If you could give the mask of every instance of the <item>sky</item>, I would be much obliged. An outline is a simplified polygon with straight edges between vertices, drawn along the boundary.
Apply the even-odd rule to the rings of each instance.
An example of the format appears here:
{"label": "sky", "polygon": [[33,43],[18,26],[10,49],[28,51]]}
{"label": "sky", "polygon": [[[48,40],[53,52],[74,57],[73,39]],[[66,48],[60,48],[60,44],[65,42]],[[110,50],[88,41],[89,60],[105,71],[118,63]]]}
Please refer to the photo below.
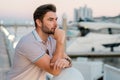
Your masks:
{"label": "sky", "polygon": [[12,21],[19,20],[32,20],[32,16],[35,9],[39,6],[43,4],[50,3],[55,4],[57,8],[57,11],[58,19],[61,19],[61,16],[65,13],[67,15],[67,19],[69,20],[73,20],[74,14],[73,15],[74,11],[74,8],[79,9],[81,7],[85,7],[83,6],[87,5],[87,7],[92,9],[93,11],[93,17],[106,16],[116,16],[120,14],[120,0],[0,0],[0,20],[7,20],[11,21],[14,20]]}

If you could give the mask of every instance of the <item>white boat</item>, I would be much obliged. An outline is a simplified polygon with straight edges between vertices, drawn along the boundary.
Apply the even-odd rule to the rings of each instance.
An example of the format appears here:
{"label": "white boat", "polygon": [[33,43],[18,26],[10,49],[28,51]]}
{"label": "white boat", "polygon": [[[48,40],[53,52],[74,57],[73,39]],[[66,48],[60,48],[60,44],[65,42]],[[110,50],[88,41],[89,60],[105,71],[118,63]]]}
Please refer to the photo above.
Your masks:
{"label": "white boat", "polygon": [[120,51],[120,45],[119,47],[120,43],[120,24],[111,23],[99,22],[78,22],[80,23],[75,23],[74,25],[76,24],[77,25],[79,29],[81,34],[80,35],[82,36],[80,36],[75,39],[73,40],[75,41],[67,41],[67,47],[66,52],[69,53],[74,53],[89,52],[109,52]]}

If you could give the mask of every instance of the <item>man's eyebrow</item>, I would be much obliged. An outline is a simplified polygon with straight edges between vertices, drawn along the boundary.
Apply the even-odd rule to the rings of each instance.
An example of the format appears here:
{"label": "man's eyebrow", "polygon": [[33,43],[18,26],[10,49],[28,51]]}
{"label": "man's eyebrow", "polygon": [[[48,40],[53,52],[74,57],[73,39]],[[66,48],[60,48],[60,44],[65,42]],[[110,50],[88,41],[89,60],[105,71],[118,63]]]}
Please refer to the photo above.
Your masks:
{"label": "man's eyebrow", "polygon": [[53,17],[49,17],[48,19],[55,19]]}
{"label": "man's eyebrow", "polygon": [[[49,17],[48,19],[54,19],[53,17]],[[57,17],[55,19],[56,20],[59,18]]]}

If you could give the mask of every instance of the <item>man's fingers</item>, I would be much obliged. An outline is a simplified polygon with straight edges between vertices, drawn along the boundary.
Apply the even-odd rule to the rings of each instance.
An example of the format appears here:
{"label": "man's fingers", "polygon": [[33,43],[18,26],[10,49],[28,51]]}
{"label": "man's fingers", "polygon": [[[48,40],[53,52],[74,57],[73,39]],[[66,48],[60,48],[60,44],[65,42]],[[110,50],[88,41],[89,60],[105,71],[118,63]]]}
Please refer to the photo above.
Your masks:
{"label": "man's fingers", "polygon": [[54,64],[53,69],[54,67],[54,70],[62,69],[66,67],[68,63],[65,59],[58,59]]}
{"label": "man's fingers", "polygon": [[50,66],[54,66],[54,63],[50,63]]}

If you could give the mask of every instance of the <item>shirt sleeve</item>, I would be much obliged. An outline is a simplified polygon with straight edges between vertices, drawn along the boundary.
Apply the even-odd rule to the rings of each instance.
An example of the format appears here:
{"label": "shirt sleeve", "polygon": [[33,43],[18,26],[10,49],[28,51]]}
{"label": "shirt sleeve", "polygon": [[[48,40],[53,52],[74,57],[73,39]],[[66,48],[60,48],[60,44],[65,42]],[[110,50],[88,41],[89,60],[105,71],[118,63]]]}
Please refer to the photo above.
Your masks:
{"label": "shirt sleeve", "polygon": [[20,50],[22,55],[23,55],[30,60],[30,61],[35,62],[44,55],[46,54],[46,48],[45,50],[42,46],[42,43],[38,42],[40,43],[36,42],[34,43],[25,43],[21,45],[18,49],[19,49],[19,52]]}

